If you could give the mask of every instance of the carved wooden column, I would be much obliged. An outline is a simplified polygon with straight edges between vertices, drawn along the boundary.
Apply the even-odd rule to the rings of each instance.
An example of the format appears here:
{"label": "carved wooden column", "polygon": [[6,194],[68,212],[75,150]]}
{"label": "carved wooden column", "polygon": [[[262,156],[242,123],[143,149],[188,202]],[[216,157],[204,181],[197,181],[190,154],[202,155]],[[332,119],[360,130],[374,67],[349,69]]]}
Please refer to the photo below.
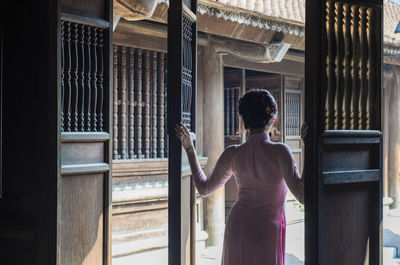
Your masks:
{"label": "carved wooden column", "polygon": [[[203,149],[204,155],[208,157],[208,162],[205,171],[206,174],[210,173],[219,157],[224,149],[224,100],[223,77],[223,68],[221,55],[217,54],[211,45],[204,48],[203,65],[203,96],[204,100],[203,109],[203,140]],[[206,198],[205,209],[205,224],[209,237],[207,241],[207,245],[221,245],[223,237],[225,216],[224,205],[224,188],[221,188],[213,194]]]}

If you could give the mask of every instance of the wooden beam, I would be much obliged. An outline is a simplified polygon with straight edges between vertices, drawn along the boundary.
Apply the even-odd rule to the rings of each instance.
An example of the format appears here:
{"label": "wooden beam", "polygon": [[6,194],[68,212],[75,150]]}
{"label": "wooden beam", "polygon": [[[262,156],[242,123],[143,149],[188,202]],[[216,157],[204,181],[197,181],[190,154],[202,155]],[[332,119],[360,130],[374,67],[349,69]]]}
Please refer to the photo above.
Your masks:
{"label": "wooden beam", "polygon": [[167,38],[161,38],[157,36],[147,35],[140,34],[135,32],[136,28],[133,30],[129,31],[125,29],[117,27],[114,33],[114,44],[151,50],[162,52],[167,52]]}
{"label": "wooden beam", "polygon": [[[167,27],[162,24],[157,24],[149,22],[139,21],[133,22],[121,21],[118,25],[114,33],[114,43],[122,45],[165,52],[167,51]],[[209,45],[210,39],[214,45],[224,46],[223,43],[227,47],[236,46],[240,45],[241,49],[241,57],[252,57],[256,56],[255,52],[257,47],[265,49],[265,47],[256,42],[242,41],[230,38],[218,37],[217,42],[214,41],[215,36],[210,38],[210,34],[198,33],[198,44],[201,46]],[[304,52],[289,50],[284,57],[287,60],[298,62],[304,62]],[[250,55],[254,54],[254,56]]]}
{"label": "wooden beam", "polygon": [[293,75],[304,76],[304,63],[301,62],[291,61],[285,59],[278,63],[258,63],[240,59],[232,55],[224,55],[223,60],[224,66],[247,69],[257,71],[288,75]]}

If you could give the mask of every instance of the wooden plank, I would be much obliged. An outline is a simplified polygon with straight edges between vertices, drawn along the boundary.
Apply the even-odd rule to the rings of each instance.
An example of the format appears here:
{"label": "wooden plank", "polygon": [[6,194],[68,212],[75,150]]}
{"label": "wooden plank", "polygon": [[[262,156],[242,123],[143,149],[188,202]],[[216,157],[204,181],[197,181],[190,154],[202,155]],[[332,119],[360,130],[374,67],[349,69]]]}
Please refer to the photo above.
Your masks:
{"label": "wooden plank", "polygon": [[64,175],[75,175],[90,174],[103,173],[109,171],[110,169],[109,165],[105,163],[91,163],[89,164],[78,164],[62,165],[61,168],[61,174]]}
{"label": "wooden plank", "polygon": [[[60,185],[60,204],[61,206],[60,213],[63,218],[61,221],[62,228],[60,231],[60,264],[77,264],[86,265],[107,264],[103,262],[104,221],[103,209],[104,205],[104,174],[96,174],[94,175],[82,175],[71,177],[62,177]],[[74,248],[79,245],[79,249]]]}
{"label": "wooden plank", "polygon": [[324,137],[323,140],[323,144],[328,145],[347,144],[379,144],[380,142],[380,138],[378,137]]}
{"label": "wooden plank", "polygon": [[66,133],[62,133],[61,136],[61,140],[63,143],[70,142],[104,142],[110,140],[110,134],[105,132],[81,132],[77,133],[70,132]]}
{"label": "wooden plank", "polygon": [[101,163],[105,162],[104,161],[104,143],[102,142],[87,143],[83,142],[76,143],[63,143],[61,146],[61,161],[62,165],[73,164]]}
{"label": "wooden plank", "polygon": [[82,17],[94,19],[99,20],[105,20],[109,22],[113,20],[110,17],[108,13],[109,9],[108,0],[82,0],[78,1],[74,0],[61,0],[61,8],[62,12],[67,13],[74,14]]}
{"label": "wooden plank", "polygon": [[142,34],[136,33],[132,33],[128,31],[124,31],[117,28],[114,34],[114,42],[115,44],[144,49],[150,49],[156,51],[163,52],[167,52],[167,41],[165,38],[161,38],[154,36],[147,36]]}
{"label": "wooden plank", "polygon": [[359,170],[345,171],[323,172],[322,175],[323,181],[325,185],[334,184],[356,183],[363,182],[370,182],[379,181],[381,176],[381,173],[379,169],[374,169],[372,170]]}
{"label": "wooden plank", "polygon": [[105,29],[109,27],[110,23],[106,21],[107,20],[93,18],[85,17],[79,15],[63,12],[61,16],[61,20],[62,18],[65,22],[66,21],[77,23],[94,27],[104,28]]}

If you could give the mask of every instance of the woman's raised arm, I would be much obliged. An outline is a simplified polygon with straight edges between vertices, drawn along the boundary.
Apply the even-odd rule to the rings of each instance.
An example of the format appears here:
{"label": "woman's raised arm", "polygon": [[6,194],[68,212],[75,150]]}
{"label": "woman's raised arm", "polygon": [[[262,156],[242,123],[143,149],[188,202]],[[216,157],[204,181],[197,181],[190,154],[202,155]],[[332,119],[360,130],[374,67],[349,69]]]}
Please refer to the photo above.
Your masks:
{"label": "woman's raised arm", "polygon": [[187,153],[188,159],[192,174],[194,178],[194,183],[200,195],[205,196],[209,195],[225,184],[232,175],[232,171],[231,164],[234,154],[235,146],[231,146],[224,150],[224,151],[218,160],[211,174],[207,177],[201,168],[198,159],[192,140],[190,138],[190,134],[187,128],[182,124],[177,125],[175,130],[177,135],[181,141],[182,145]]}

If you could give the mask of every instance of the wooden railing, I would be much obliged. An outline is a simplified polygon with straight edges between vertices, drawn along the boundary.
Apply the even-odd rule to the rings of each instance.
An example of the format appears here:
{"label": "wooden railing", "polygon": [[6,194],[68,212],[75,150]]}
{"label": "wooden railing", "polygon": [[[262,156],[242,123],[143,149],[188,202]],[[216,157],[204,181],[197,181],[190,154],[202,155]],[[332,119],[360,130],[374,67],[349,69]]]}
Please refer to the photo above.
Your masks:
{"label": "wooden railing", "polygon": [[162,52],[153,51],[129,47],[118,45],[114,45],[114,73],[113,132],[113,159],[166,158],[167,154],[166,113],[166,54]]}
{"label": "wooden railing", "polygon": [[103,48],[104,36],[103,29],[67,21],[61,21],[61,87],[62,93],[61,106],[61,130],[64,132],[80,132],[103,131],[103,114],[104,80],[103,76],[104,68],[104,54]]}

